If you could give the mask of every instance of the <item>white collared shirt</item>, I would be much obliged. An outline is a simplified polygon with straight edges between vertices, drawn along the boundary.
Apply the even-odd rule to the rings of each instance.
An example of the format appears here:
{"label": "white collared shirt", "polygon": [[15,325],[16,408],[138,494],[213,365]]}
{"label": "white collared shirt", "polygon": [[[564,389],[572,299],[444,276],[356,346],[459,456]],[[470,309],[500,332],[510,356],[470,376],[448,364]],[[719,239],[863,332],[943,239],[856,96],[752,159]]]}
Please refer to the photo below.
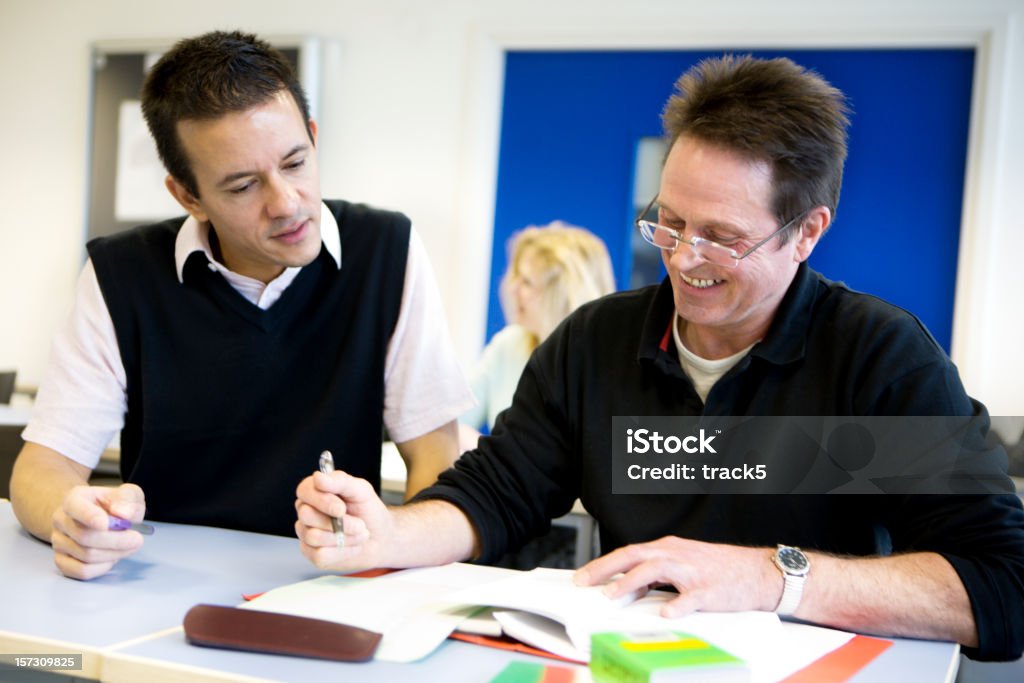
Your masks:
{"label": "white collared shirt", "polygon": [[[49,364],[39,389],[32,416],[21,438],[46,446],[91,469],[97,465],[101,453],[122,428],[127,407],[126,376],[110,314],[99,287],[92,261],[88,260],[80,273],[73,310],[54,340]],[[392,439],[400,443],[422,435],[450,421],[474,404],[474,399],[455,356],[440,295],[422,242],[415,230],[411,231],[399,317],[386,351],[383,420]],[[222,274],[230,285],[252,303],[264,310],[271,308],[302,269],[297,267],[288,268],[268,284],[229,270],[213,258],[209,240],[209,228],[188,217],[180,229],[175,244],[175,259],[179,282],[187,258],[197,250],[205,254],[210,269]],[[340,269],[343,257],[337,223],[329,209],[322,204],[321,235],[325,248]]]}

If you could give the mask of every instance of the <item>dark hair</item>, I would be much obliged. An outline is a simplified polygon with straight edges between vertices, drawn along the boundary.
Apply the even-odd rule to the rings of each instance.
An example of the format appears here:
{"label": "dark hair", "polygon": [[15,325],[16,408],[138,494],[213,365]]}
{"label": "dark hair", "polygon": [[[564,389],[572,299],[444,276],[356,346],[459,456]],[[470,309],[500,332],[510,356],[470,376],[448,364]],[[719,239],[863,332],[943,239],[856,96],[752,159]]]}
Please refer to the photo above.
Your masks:
{"label": "dark hair", "polygon": [[[731,150],[754,160],[766,161],[771,165],[773,186],[772,209],[781,225],[815,206],[825,206],[836,212],[847,151],[848,108],[845,96],[818,74],[783,58],[765,60],[728,55],[721,58],[704,60],[683,74],[676,83],[676,93],[667,101],[662,117],[664,129],[671,144],[684,135]],[[788,240],[791,231],[786,231],[780,242]]]}
{"label": "dark hair", "polygon": [[213,120],[229,113],[240,112],[267,102],[283,90],[290,92],[302,116],[311,140],[307,99],[290,63],[279,51],[253,34],[216,31],[179,41],[157,61],[148,74],[142,87],[142,110],[160,156],[169,174],[179,181],[195,196],[199,196],[196,179],[177,132],[177,123],[182,120]]}

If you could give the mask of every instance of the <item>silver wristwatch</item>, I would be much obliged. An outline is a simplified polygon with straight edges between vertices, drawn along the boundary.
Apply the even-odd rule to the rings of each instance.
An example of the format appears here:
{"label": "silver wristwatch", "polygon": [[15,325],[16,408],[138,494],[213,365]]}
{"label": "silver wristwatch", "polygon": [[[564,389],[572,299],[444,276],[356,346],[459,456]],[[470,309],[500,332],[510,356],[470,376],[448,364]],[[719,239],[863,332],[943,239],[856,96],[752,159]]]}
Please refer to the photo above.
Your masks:
{"label": "silver wristwatch", "polygon": [[784,589],[780,600],[774,612],[785,617],[794,614],[800,602],[805,581],[810,569],[810,564],[806,555],[798,548],[779,544],[773,556],[773,561],[782,573],[784,580]]}

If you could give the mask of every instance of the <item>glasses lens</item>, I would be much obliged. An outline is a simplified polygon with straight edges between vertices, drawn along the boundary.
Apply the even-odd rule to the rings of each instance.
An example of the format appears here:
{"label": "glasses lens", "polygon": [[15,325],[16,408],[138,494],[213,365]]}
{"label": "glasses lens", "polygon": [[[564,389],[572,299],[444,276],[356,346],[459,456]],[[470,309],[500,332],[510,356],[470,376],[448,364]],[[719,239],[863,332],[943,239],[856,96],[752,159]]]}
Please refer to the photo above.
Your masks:
{"label": "glasses lens", "polygon": [[701,238],[696,238],[693,247],[695,253],[705,260],[716,265],[732,268],[737,266],[738,262],[737,255],[734,250]]}
{"label": "glasses lens", "polygon": [[672,250],[675,248],[677,242],[671,232],[664,228],[648,221],[640,221],[641,235],[651,244],[661,249]]}

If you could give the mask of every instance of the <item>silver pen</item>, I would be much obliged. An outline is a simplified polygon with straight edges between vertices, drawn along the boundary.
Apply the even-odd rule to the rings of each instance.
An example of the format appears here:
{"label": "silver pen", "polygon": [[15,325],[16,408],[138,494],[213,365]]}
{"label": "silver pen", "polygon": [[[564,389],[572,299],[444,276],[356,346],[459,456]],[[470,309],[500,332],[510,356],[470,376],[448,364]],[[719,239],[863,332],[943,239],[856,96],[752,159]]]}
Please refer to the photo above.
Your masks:
{"label": "silver pen", "polygon": [[[319,470],[325,474],[329,474],[335,470],[332,453],[328,450],[324,450],[319,457]],[[336,518],[332,517],[331,520],[336,539],[337,547],[341,548],[345,546],[344,533],[344,526],[342,518]]]}

